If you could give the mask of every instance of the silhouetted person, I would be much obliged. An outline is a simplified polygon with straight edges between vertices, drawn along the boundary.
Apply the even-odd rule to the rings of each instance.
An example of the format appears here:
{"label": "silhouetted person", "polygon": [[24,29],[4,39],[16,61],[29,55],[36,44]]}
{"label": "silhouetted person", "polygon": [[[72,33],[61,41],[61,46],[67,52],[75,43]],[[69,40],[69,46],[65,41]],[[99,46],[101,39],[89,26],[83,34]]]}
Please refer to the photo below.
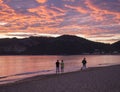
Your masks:
{"label": "silhouetted person", "polygon": [[64,63],[62,59],[61,64],[61,72],[64,72]]}
{"label": "silhouetted person", "polygon": [[56,65],[56,73],[59,73],[59,63],[60,65],[59,60],[57,60]]}
{"label": "silhouetted person", "polygon": [[86,69],[86,64],[87,62],[85,57],[82,61],[83,66],[82,66],[81,70]]}

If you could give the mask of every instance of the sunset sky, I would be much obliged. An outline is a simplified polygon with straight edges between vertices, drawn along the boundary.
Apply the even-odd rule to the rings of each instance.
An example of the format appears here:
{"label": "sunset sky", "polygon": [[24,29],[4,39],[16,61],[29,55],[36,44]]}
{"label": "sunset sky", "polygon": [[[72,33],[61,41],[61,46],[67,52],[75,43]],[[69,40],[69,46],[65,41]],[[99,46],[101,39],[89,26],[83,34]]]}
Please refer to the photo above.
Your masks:
{"label": "sunset sky", "polygon": [[120,40],[120,0],[0,0],[0,38],[4,38],[8,37],[10,38],[15,37],[22,38],[32,36],[40,36],[38,35],[47,36],[57,36],[65,34],[75,35],[86,38],[91,40],[96,41],[107,43],[112,43],[117,41]]}

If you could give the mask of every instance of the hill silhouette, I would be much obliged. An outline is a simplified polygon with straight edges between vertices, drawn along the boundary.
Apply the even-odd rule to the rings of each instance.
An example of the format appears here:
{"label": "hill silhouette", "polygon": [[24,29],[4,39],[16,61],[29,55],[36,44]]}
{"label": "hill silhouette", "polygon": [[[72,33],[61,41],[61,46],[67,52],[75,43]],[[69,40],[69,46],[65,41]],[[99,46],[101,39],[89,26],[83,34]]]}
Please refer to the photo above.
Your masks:
{"label": "hill silhouette", "polygon": [[116,53],[119,52],[120,54],[120,41],[118,41],[116,42],[111,45],[112,47],[111,46],[112,50],[113,51]]}
{"label": "hill silhouette", "polygon": [[32,37],[21,39],[14,38],[12,39],[0,39],[0,54],[3,55],[68,55],[85,54],[109,54],[114,53],[114,52],[119,54],[120,52],[120,41],[117,42],[112,44],[107,44],[98,42],[94,42],[86,39],[84,38],[79,37],[71,35],[61,35],[63,36],[55,37]]}

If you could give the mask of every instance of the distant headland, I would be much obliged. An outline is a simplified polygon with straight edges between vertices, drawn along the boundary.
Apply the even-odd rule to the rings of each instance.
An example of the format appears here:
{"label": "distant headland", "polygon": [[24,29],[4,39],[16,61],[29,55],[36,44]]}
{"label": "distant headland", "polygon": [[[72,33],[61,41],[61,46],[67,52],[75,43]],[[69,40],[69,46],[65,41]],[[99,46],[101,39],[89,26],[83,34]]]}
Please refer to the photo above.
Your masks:
{"label": "distant headland", "polygon": [[109,44],[97,42],[91,41],[84,38],[79,37],[71,35],[61,35],[63,36],[55,37],[32,37],[21,39],[14,38],[10,39],[8,38],[4,39],[0,39],[0,55],[73,55],[90,54],[120,54],[120,41],[118,41],[112,44]]}

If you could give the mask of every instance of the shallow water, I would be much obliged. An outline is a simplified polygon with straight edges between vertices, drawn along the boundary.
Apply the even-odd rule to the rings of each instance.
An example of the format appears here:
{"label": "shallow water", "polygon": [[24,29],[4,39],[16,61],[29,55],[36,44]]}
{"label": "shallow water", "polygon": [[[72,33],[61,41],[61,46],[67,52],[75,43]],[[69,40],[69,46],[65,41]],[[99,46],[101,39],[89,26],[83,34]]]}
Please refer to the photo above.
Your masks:
{"label": "shallow water", "polygon": [[104,66],[115,65],[120,64],[120,55],[79,55],[57,56],[52,56],[48,55],[50,56],[0,56],[0,84],[6,83],[13,82],[17,80],[23,79],[24,78],[33,76],[38,75],[48,74],[55,73],[55,64],[56,60],[64,60],[65,66],[65,72],[75,71],[81,69],[82,65],[81,62],[84,57],[86,57],[87,63],[87,67],[99,67]]}

